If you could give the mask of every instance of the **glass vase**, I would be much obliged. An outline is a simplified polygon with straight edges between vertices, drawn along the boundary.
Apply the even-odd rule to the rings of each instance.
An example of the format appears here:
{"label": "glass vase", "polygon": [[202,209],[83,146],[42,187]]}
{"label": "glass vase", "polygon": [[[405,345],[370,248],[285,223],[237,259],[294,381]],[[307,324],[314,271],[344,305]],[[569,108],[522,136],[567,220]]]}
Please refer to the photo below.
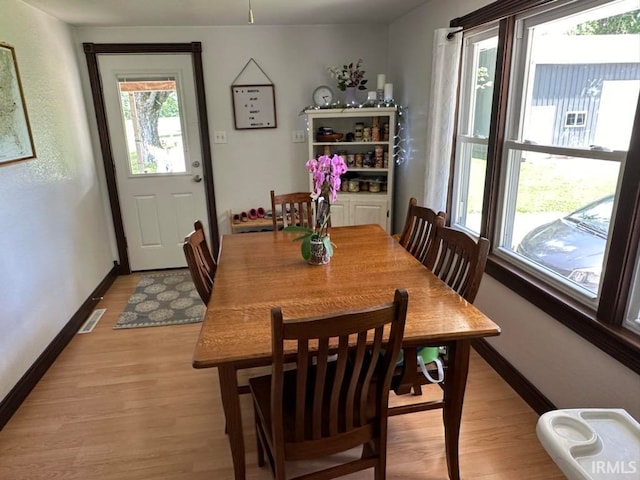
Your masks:
{"label": "glass vase", "polygon": [[356,87],[346,87],[345,92],[345,104],[348,106],[357,106],[358,104],[356,97]]}

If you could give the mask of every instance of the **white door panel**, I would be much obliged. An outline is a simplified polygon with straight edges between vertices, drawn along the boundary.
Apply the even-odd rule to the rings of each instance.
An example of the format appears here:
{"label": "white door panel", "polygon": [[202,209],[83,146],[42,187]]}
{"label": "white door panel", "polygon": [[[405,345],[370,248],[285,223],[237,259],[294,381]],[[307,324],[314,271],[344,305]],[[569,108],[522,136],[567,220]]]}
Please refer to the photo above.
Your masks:
{"label": "white door panel", "polygon": [[[182,247],[183,238],[193,229],[193,221],[200,219],[206,226],[207,216],[204,184],[196,179],[203,175],[192,61],[189,54],[134,54],[128,55],[102,55],[99,60],[106,112],[116,172],[116,177],[130,264],[132,271],[180,267],[186,265]],[[148,100],[145,104],[140,98]]]}
{"label": "white door panel", "polygon": [[371,196],[367,196],[361,200],[350,200],[350,208],[349,217],[351,225],[378,224],[384,229],[388,231],[388,218],[387,214],[388,210],[388,203],[386,199],[376,199]]}
{"label": "white door panel", "polygon": [[158,208],[156,195],[140,195],[132,197],[136,205],[135,213],[137,216],[136,220],[139,226],[139,244],[141,248],[150,247],[157,247],[161,245],[161,239]]}
{"label": "white door panel", "polygon": [[331,225],[335,227],[349,225],[348,218],[348,210],[347,206],[339,201],[331,204],[331,208],[330,213],[331,217]]}

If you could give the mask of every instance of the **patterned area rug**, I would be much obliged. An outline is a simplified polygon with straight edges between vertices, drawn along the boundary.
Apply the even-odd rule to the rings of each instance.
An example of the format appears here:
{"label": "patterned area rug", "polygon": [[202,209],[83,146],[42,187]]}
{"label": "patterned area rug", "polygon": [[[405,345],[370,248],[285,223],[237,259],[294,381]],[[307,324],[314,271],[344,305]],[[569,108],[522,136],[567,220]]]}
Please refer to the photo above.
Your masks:
{"label": "patterned area rug", "polygon": [[192,281],[188,270],[178,270],[173,272],[146,275],[141,278],[123,313],[113,328],[118,329],[160,326],[201,322],[205,311],[205,306],[199,296]]}

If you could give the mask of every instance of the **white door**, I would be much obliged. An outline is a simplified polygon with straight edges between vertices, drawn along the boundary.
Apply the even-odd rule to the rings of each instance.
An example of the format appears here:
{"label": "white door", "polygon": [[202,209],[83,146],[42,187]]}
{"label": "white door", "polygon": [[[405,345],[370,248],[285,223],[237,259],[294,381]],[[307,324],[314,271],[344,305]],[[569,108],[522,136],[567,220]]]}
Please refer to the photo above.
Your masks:
{"label": "white door", "polygon": [[207,216],[196,102],[191,54],[131,54],[127,55],[99,55],[99,65],[107,120],[116,172],[118,190],[131,270],[147,270],[186,266],[182,245],[185,236],[192,231],[194,221],[200,219],[207,226]]}

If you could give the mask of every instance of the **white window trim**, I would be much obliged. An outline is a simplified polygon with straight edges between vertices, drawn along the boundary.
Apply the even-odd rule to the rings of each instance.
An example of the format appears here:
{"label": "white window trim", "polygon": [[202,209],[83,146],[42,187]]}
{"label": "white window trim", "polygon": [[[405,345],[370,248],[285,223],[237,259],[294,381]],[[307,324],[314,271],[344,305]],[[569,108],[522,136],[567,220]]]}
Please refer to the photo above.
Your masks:
{"label": "white window trim", "polygon": [[[568,111],[565,113],[565,117],[564,128],[581,128],[586,126],[587,115],[587,111],[580,110],[582,111]],[[575,123],[569,123],[568,121],[570,115],[574,115]],[[577,121],[579,115],[582,115],[583,122],[579,123]]]}

